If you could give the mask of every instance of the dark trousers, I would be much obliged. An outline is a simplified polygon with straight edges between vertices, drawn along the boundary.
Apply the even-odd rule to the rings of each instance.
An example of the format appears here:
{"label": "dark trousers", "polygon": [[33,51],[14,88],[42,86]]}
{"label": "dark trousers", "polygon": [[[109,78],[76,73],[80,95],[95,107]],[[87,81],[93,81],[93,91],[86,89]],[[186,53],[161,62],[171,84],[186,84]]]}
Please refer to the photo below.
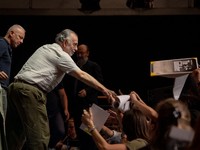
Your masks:
{"label": "dark trousers", "polygon": [[8,146],[9,150],[19,150],[23,147],[25,139],[26,138],[27,145],[27,149],[32,150],[47,150],[50,136],[49,131],[48,119],[47,115],[46,106],[46,97],[44,93],[37,88],[31,85],[25,83],[19,82],[14,82],[9,86],[8,93],[8,106],[6,122],[6,133]]}
{"label": "dark trousers", "polygon": [[49,114],[48,116],[49,120],[50,132],[50,136],[51,134],[50,139],[49,146],[50,148],[54,148],[59,141],[62,140],[63,136],[64,138],[65,133],[65,129],[64,122],[62,116],[60,112],[56,112],[52,114]]}

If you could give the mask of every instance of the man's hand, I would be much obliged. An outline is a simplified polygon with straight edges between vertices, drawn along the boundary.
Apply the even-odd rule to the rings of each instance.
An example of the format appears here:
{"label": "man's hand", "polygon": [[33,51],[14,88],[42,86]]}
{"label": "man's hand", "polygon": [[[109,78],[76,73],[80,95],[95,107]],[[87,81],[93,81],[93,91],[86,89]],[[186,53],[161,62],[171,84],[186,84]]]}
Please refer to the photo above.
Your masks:
{"label": "man's hand", "polygon": [[108,89],[102,93],[106,96],[107,96],[108,103],[112,104],[115,100],[113,99],[118,95],[113,91]]}
{"label": "man's hand", "polygon": [[68,110],[64,110],[65,118],[64,122],[65,120],[65,122],[69,119],[70,115]]}
{"label": "man's hand", "polygon": [[5,72],[1,71],[0,74],[0,80],[7,80],[8,78],[7,74]]}
{"label": "man's hand", "polygon": [[79,91],[79,92],[78,96],[81,97],[86,97],[87,95],[87,94],[84,88],[83,90]]}

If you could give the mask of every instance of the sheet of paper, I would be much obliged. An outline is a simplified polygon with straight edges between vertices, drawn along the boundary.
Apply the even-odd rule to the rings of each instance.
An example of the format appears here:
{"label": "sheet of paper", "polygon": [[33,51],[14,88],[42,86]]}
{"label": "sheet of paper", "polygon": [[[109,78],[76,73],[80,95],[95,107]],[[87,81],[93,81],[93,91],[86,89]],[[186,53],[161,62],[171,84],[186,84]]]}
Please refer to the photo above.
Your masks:
{"label": "sheet of paper", "polygon": [[179,129],[178,127],[174,126],[173,125],[169,134],[169,138],[170,137],[174,139],[185,141],[191,142],[193,139],[194,135],[194,131],[191,131],[183,129]]}
{"label": "sheet of paper", "polygon": [[115,101],[112,105],[113,108],[117,108],[125,112],[125,111],[130,109],[130,102],[128,100],[130,99],[130,95],[121,95],[117,96],[117,97],[119,101]]}
{"label": "sheet of paper", "polygon": [[[94,103],[91,107],[92,112],[93,116],[93,121],[95,126],[98,131],[99,133],[105,123],[110,114],[106,111],[104,110],[100,107],[95,104]],[[92,134],[88,131],[88,130],[87,126],[83,123],[82,123],[80,127],[80,129],[81,129],[90,135]]]}
{"label": "sheet of paper", "polygon": [[175,78],[173,90],[174,99],[177,100],[179,99],[181,93],[187,79],[189,74],[188,74]]}

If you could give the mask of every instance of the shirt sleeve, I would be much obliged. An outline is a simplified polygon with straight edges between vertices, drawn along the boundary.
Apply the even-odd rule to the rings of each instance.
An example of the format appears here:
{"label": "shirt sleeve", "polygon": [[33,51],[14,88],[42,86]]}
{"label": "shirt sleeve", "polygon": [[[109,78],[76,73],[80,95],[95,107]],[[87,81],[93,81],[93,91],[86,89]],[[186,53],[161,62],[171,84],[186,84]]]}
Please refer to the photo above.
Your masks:
{"label": "shirt sleeve", "polygon": [[119,143],[121,143],[122,133],[120,132],[116,132],[118,131],[113,130],[113,134],[114,133],[112,137],[109,139],[115,141]]}
{"label": "shirt sleeve", "polygon": [[123,144],[127,145],[125,146],[129,148],[129,150],[137,150],[144,147],[148,144],[145,140],[141,139],[136,139],[134,140]]}
{"label": "shirt sleeve", "polygon": [[67,54],[63,54],[59,59],[58,68],[64,72],[68,74],[69,73],[73,71],[80,70],[80,69],[75,63],[71,57],[66,53]]}
{"label": "shirt sleeve", "polygon": [[58,84],[57,88],[58,86],[58,90],[63,89],[64,88],[63,81],[62,81]]}

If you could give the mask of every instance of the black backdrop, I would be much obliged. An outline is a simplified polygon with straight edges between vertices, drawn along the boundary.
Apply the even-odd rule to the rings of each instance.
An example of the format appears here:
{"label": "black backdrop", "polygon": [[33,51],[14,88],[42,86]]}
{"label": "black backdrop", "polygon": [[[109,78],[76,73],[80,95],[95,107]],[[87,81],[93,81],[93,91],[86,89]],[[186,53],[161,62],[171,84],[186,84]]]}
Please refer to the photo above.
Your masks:
{"label": "black backdrop", "polygon": [[25,62],[37,48],[45,44],[54,42],[55,35],[64,29],[68,28],[73,30],[79,35],[79,44],[87,44],[91,49],[90,59],[96,62],[101,66],[105,82],[106,87],[117,92],[119,88],[127,95],[131,89],[139,93],[142,97],[146,98],[147,94],[147,90],[174,85],[173,84],[173,79],[171,79],[160,77],[150,77],[150,61],[181,58],[194,57],[198,57],[200,46],[200,16],[198,15],[193,16],[189,15],[184,16],[0,16],[1,27],[0,31],[0,35],[4,36],[8,28],[9,27],[14,24],[21,24],[26,30],[26,36],[23,44],[16,49],[13,49],[13,60],[11,76],[11,83],[13,78],[21,68]]}

